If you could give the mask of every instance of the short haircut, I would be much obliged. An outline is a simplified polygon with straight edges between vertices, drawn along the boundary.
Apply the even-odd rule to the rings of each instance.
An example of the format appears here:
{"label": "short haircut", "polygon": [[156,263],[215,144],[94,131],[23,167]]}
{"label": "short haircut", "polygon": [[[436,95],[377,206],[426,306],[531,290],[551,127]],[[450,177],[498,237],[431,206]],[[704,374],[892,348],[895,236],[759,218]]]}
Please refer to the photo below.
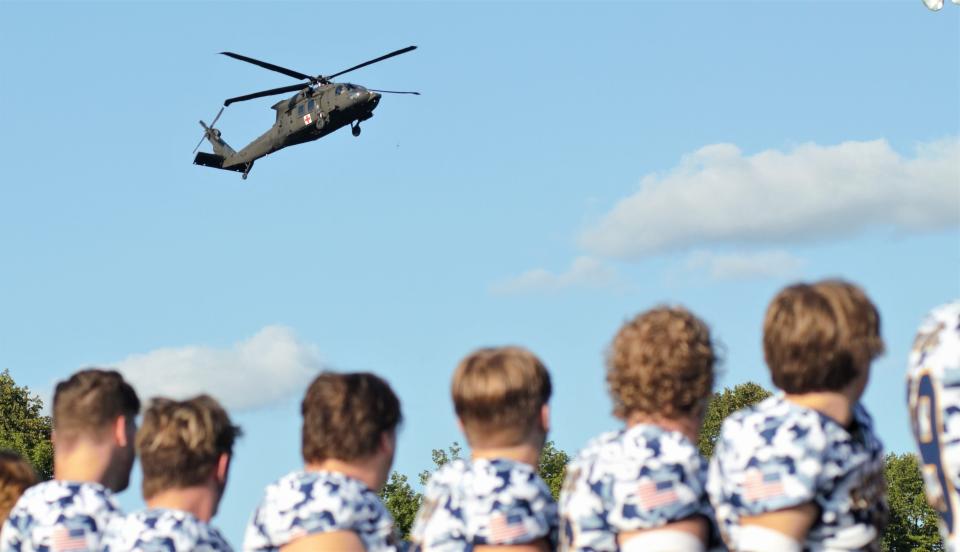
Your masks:
{"label": "short haircut", "polygon": [[675,419],[692,414],[701,414],[712,392],[714,382],[716,357],[708,326],[691,312],[680,306],[659,306],[640,314],[623,325],[614,338],[608,353],[606,378],[614,405],[613,414],[626,421],[633,413]]}
{"label": "short haircut", "polygon": [[541,409],[551,398],[552,388],[550,376],[544,364],[531,352],[520,347],[508,346],[504,347],[478,349],[462,360],[454,372],[451,388],[455,411],[462,424],[468,440],[472,446],[511,446],[521,443],[539,424]]}
{"label": "short haircut", "polygon": [[68,439],[81,435],[98,437],[103,430],[119,416],[125,416],[129,419],[135,418],[140,409],[140,400],[131,385],[116,371],[91,368],[76,372],[68,379],[57,384],[53,401],[53,427],[59,437]]}
{"label": "short haircut", "polygon": [[826,280],[812,284],[800,283],[789,286],[780,291],[771,302],[765,315],[763,344],[765,358],[775,385],[787,393],[797,394],[820,391],[839,391],[853,381],[885,349],[880,333],[880,318],[877,309],[862,290],[853,284],[839,280]]}
{"label": "short haircut", "polygon": [[319,462],[330,459],[350,461],[366,458],[377,451],[383,434],[394,430],[403,421],[399,399],[385,380],[371,373],[345,373],[323,372],[311,383],[303,400],[301,410],[303,418],[302,435],[302,454],[305,462]]}
{"label": "short haircut", "polygon": [[227,413],[215,399],[205,394],[183,401],[178,401],[160,397],[153,399],[144,413],[142,424],[136,436],[136,447],[139,455],[143,473],[142,489],[144,498],[148,499],[165,490],[185,488],[203,484],[215,469],[222,454],[231,454],[235,440],[242,435],[242,430],[232,423]]}
{"label": "short haircut", "polygon": [[9,450],[0,450],[0,524],[1,526],[18,499],[27,488],[37,483],[38,478],[32,466],[17,453]]}

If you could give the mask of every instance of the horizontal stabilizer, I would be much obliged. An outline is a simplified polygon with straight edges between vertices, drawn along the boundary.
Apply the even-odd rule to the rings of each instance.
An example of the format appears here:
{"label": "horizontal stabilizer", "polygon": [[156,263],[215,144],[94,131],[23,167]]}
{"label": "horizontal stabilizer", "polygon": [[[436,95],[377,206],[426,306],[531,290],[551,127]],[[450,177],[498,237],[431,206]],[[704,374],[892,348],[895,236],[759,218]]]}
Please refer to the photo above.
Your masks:
{"label": "horizontal stabilizer", "polygon": [[209,167],[238,172],[243,172],[247,169],[245,164],[239,164],[227,167],[223,167],[224,158],[223,156],[202,152],[198,152],[195,157],[194,164]]}

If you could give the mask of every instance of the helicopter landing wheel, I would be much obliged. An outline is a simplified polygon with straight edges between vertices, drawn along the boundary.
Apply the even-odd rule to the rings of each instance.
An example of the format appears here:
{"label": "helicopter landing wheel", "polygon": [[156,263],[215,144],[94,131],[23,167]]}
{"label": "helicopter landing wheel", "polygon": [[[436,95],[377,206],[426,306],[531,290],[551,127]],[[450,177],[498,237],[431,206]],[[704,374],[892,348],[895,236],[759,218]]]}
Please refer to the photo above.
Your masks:
{"label": "helicopter landing wheel", "polygon": [[360,136],[361,132],[361,128],[359,124],[360,123],[357,124],[352,126],[352,127],[351,131],[353,136],[356,137]]}

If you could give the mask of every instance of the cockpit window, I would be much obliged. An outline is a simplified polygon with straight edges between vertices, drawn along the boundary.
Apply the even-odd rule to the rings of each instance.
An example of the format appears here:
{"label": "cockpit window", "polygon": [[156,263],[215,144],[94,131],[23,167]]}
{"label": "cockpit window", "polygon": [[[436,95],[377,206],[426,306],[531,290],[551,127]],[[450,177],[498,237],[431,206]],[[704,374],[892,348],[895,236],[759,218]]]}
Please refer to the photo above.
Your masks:
{"label": "cockpit window", "polygon": [[298,107],[298,113],[299,115],[303,115],[304,113],[304,106],[303,104],[299,104]]}
{"label": "cockpit window", "polygon": [[315,104],[315,100],[311,99],[308,102],[308,110],[312,112],[315,108],[316,102]]}
{"label": "cockpit window", "polygon": [[335,90],[335,94],[337,95],[341,95],[342,93],[343,87],[341,86],[337,86]]}
{"label": "cockpit window", "polygon": [[346,86],[348,90],[354,90],[355,88],[355,86],[351,84],[347,84]]}

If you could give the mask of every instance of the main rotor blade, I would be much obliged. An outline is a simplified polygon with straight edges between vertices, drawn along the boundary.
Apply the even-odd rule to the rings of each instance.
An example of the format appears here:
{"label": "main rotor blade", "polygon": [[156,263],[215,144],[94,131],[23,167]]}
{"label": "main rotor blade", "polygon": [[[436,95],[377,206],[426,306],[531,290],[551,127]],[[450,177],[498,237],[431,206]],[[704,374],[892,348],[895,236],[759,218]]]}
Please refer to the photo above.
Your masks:
{"label": "main rotor blade", "polygon": [[314,80],[311,76],[289,69],[242,55],[231,52],[221,52],[221,54],[265,68],[274,71],[299,79]]}
{"label": "main rotor blade", "polygon": [[263,91],[249,94],[242,96],[231,98],[224,101],[224,107],[228,106],[233,103],[268,96],[298,91],[308,87],[307,83],[292,85]]}
{"label": "main rotor blade", "polygon": [[371,89],[367,89],[374,92],[382,93],[399,94],[405,94],[420,95],[420,92],[410,91],[393,91],[387,90]]}
{"label": "main rotor blade", "polygon": [[331,75],[318,77],[320,80],[331,79],[344,74],[355,70],[390,58],[416,49],[418,46],[408,46],[408,47],[401,49],[379,57],[360,64],[350,68]]}

